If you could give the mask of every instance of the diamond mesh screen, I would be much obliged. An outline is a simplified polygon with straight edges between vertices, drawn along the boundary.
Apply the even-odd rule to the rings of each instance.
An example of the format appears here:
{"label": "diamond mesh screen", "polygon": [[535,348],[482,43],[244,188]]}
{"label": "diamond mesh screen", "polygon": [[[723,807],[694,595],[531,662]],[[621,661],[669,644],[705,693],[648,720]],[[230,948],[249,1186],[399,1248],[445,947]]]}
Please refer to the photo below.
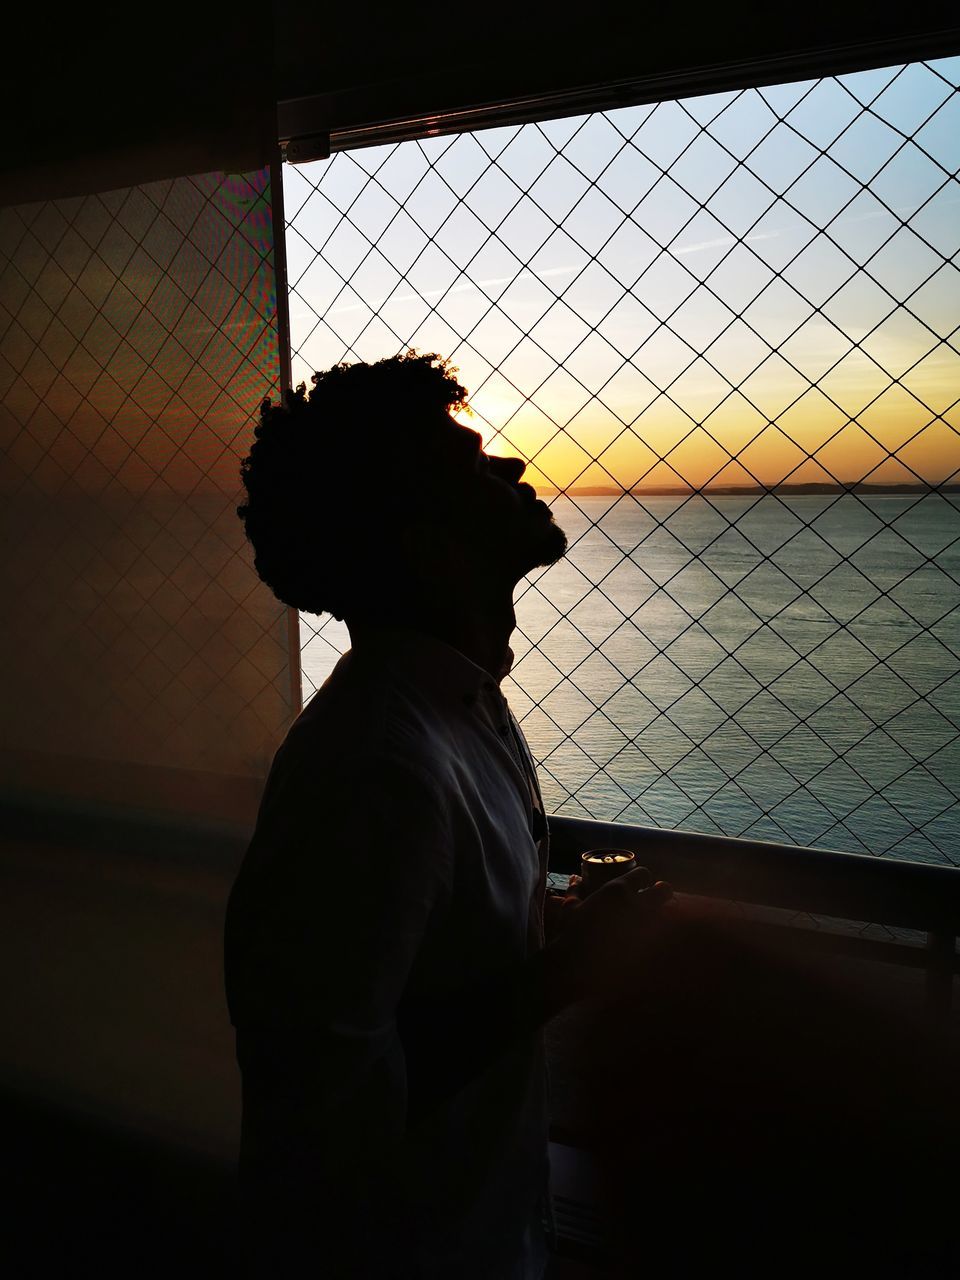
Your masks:
{"label": "diamond mesh screen", "polygon": [[[546,800],[553,812],[960,863],[960,613],[959,280],[955,257],[960,241],[960,60],[953,59],[336,154],[331,160],[284,171],[294,381],[342,359],[374,359],[411,345],[453,357],[490,450],[519,454],[571,540],[566,561],[521,583],[510,698],[538,760]],[[307,698],[348,642],[341,623],[301,616],[304,693]]]}
{"label": "diamond mesh screen", "polygon": [[4,625],[0,637],[4,713],[1,745],[10,779],[27,786],[122,802],[234,812],[257,792],[292,711],[286,614],[256,577],[235,509],[241,493],[238,462],[249,446],[252,420],[266,387],[276,386],[279,367],[269,181],[267,170],[240,176],[215,173],[0,211],[0,416]]}

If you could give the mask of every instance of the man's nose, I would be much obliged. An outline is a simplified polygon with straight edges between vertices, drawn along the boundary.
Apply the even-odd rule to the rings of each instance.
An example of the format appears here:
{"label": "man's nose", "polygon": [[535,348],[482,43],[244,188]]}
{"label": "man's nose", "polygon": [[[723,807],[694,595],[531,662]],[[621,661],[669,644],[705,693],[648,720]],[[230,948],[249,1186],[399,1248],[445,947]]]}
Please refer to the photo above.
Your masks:
{"label": "man's nose", "polygon": [[496,474],[512,483],[517,483],[526,470],[526,463],[518,457],[490,457],[490,463],[494,468]]}

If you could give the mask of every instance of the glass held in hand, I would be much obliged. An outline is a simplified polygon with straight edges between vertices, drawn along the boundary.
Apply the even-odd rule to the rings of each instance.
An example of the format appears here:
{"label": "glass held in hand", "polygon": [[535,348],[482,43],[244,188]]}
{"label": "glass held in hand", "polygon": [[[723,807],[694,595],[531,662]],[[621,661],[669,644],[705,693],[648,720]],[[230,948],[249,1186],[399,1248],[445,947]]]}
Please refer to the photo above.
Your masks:
{"label": "glass held in hand", "polygon": [[635,870],[636,862],[634,854],[628,850],[616,848],[599,848],[581,853],[581,863],[580,874],[571,876],[569,883],[569,890],[583,900],[611,880]]}

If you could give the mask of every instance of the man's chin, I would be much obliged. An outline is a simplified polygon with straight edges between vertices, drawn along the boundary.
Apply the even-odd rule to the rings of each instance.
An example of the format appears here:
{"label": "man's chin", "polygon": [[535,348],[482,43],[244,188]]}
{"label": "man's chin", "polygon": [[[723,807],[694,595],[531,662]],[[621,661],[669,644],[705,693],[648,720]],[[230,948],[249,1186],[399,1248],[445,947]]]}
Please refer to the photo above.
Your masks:
{"label": "man's chin", "polygon": [[531,540],[527,562],[522,572],[527,573],[536,568],[548,567],[559,561],[567,550],[568,542],[566,534],[553,520],[552,515],[535,538]]}

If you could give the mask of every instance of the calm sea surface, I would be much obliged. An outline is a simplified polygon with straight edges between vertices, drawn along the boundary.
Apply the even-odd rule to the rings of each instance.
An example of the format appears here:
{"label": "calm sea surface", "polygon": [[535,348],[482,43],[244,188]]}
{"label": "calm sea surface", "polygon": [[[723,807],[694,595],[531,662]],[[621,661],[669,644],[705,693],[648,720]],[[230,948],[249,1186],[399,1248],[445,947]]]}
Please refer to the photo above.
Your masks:
{"label": "calm sea surface", "polygon": [[[571,544],[566,559],[519,587],[514,669],[503,689],[523,725],[539,767],[545,800],[550,811],[941,862],[960,862],[960,495],[820,496],[783,497],[769,494],[739,497],[558,497],[552,507]],[[316,684],[324,679],[337,655],[319,638],[303,647],[304,674]],[[323,629],[324,640],[345,648],[344,630],[334,623]]]}

